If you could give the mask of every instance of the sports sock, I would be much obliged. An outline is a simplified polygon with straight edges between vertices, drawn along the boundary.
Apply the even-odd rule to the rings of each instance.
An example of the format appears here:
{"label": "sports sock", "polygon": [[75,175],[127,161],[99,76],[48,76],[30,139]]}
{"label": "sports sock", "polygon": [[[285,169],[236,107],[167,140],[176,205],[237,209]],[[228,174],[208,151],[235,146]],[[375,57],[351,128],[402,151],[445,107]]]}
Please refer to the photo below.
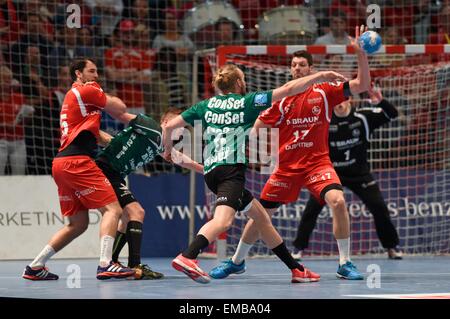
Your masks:
{"label": "sports sock", "polygon": [[208,247],[209,243],[206,237],[200,234],[199,233],[196,237],[185,251],[183,251],[182,256],[183,256],[189,259],[196,259],[201,250],[205,249],[204,248]]}
{"label": "sports sock", "polygon": [[114,240],[114,238],[108,235],[105,235],[101,237],[100,242],[101,247],[100,248],[100,265],[101,267],[105,267],[109,265],[109,264],[112,259],[112,251]]}
{"label": "sports sock", "polygon": [[128,267],[132,268],[135,267],[141,263],[141,254],[142,232],[143,224],[138,221],[129,221],[127,227],[126,238],[128,243],[129,251],[128,263]]}
{"label": "sports sock", "polygon": [[54,249],[49,245],[46,245],[43,249],[32,262],[28,265],[33,268],[36,267],[41,267],[45,266],[46,262],[56,253]]}
{"label": "sports sock", "polygon": [[253,245],[252,244],[248,244],[240,240],[236,251],[232,258],[232,262],[237,265],[241,264],[245,259],[247,257],[248,253]]}
{"label": "sports sock", "polygon": [[284,242],[283,241],[280,245],[272,249],[272,250],[286,265],[289,269],[299,269],[304,272],[304,267],[300,264],[295,260],[294,260],[292,256],[288,250]]}
{"label": "sports sock", "polygon": [[350,238],[345,238],[347,239],[337,239],[338,248],[339,252],[340,259],[339,264],[342,265],[346,263],[348,261],[350,261]]}
{"label": "sports sock", "polygon": [[113,262],[118,262],[118,260],[120,253],[127,241],[126,235],[125,234],[118,231],[117,231],[113,246],[113,251],[112,258]]}

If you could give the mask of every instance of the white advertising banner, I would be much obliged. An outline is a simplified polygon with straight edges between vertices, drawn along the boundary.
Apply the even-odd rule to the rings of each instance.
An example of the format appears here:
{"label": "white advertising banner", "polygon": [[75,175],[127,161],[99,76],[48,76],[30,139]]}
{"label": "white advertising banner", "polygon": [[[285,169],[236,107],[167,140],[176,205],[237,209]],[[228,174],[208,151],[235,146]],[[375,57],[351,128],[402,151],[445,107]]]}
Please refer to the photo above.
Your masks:
{"label": "white advertising banner", "polygon": [[[11,259],[32,259],[38,254],[51,238],[68,220],[63,218],[60,211],[56,185],[51,176],[0,176],[0,260]],[[99,228],[101,216],[97,210],[90,210],[90,225],[86,231],[52,258],[87,258],[99,256]]]}

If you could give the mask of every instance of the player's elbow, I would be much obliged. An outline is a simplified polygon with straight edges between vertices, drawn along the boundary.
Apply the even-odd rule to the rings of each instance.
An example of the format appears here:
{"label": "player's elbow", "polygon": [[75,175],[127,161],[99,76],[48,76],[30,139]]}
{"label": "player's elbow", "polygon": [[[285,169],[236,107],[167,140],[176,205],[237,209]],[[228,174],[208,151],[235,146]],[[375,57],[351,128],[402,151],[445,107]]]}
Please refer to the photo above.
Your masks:
{"label": "player's elbow", "polygon": [[370,88],[370,76],[369,78],[363,79],[358,79],[358,78],[351,81],[350,82],[350,89],[352,94],[357,94],[365,92],[369,90]]}

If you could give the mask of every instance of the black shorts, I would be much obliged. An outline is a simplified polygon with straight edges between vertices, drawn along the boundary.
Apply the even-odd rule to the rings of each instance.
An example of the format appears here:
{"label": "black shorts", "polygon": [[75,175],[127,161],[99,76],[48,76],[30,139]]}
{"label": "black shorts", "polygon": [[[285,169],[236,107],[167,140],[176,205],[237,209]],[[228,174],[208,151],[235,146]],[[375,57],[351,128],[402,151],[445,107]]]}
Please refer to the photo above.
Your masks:
{"label": "black shorts", "polygon": [[246,166],[242,164],[238,164],[234,165],[223,165],[215,168],[204,176],[205,181],[208,187],[217,197],[216,206],[225,205],[233,208],[237,211],[244,211],[253,199],[253,195],[245,187],[245,178]]}
{"label": "black shorts", "polygon": [[137,201],[132,193],[128,188],[125,181],[119,173],[111,167],[107,160],[102,157],[96,160],[97,167],[99,167],[110,182],[118,200],[121,207],[124,208],[129,204]]}

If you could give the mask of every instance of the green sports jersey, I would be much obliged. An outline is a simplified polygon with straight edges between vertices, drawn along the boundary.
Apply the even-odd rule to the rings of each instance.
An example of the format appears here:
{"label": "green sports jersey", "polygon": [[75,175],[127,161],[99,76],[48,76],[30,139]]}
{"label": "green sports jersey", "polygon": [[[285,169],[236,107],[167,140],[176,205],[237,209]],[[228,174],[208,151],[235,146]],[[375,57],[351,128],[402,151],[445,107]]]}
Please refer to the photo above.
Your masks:
{"label": "green sports jersey", "polygon": [[129,126],[114,137],[106,147],[97,156],[106,158],[110,165],[123,176],[127,175],[151,161],[159,154],[163,152],[161,128],[159,124],[150,117],[140,113],[136,118],[131,121]]}
{"label": "green sports jersey", "polygon": [[245,155],[246,136],[256,120],[260,112],[270,107],[272,102],[272,91],[250,93],[245,95],[233,94],[221,95],[199,102],[181,114],[183,120],[193,126],[196,120],[201,120],[204,137],[206,145],[203,155],[204,161],[204,173],[206,174],[214,168],[221,165],[229,165],[240,163],[247,164],[247,159]]}

